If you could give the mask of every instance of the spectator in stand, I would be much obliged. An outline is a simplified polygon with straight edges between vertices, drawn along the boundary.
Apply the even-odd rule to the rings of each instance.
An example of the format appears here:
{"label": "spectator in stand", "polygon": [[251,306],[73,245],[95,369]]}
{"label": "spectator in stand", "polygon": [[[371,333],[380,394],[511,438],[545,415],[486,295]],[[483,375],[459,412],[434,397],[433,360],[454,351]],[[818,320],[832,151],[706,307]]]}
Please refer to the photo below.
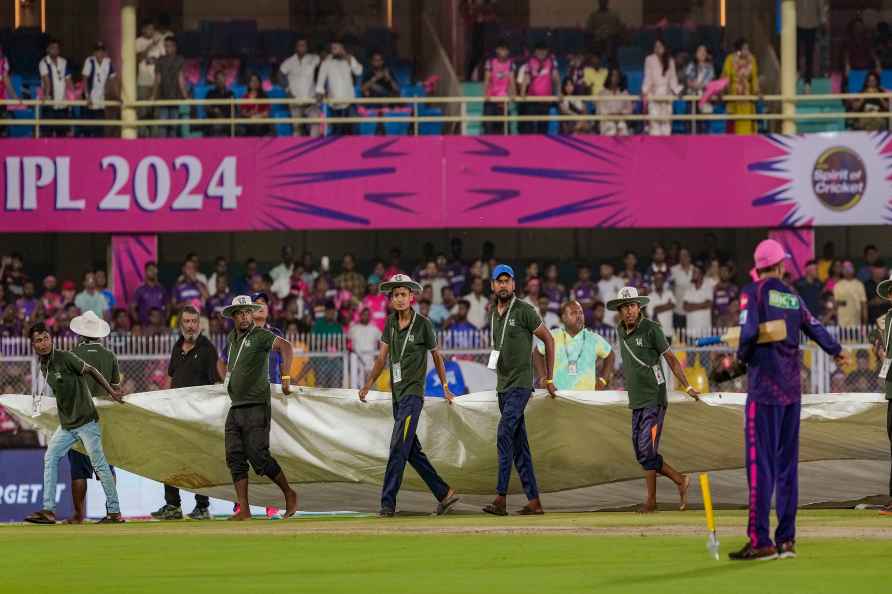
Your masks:
{"label": "spectator in stand", "polygon": [[290,279],[295,269],[295,261],[292,247],[289,245],[282,245],[280,252],[280,263],[270,270],[269,274],[272,279],[274,284],[279,282],[282,279]]}
{"label": "spectator in stand", "polygon": [[97,290],[105,297],[111,309],[116,308],[116,300],[113,292],[108,286],[108,279],[105,270],[101,269],[94,270],[94,273]]}
{"label": "spectator in stand", "polygon": [[[183,69],[185,60],[177,54],[177,42],[173,36],[169,36],[164,39],[164,55],[156,59],[155,83],[152,98],[154,100],[183,100],[189,97],[187,85]],[[180,105],[164,105],[156,107],[156,119],[177,120],[180,116]],[[156,133],[160,137],[176,137],[181,134],[178,125],[159,126]]]}
{"label": "spectator in stand", "polygon": [[[201,265],[200,260],[197,254],[193,252],[189,252],[186,256],[186,260],[191,261],[194,267],[195,273],[195,278],[202,284],[206,286],[208,285],[208,279],[206,275],[201,272]],[[182,279],[178,279],[178,281]]]}
{"label": "spectator in stand", "polygon": [[75,298],[74,303],[81,312],[92,311],[100,318],[105,319],[109,317],[110,313],[110,306],[105,298],[97,289],[94,273],[89,272],[84,275],[83,285],[83,289]]}
{"label": "spectator in stand", "polygon": [[[0,100],[13,100],[18,98],[12,83],[10,75],[10,66],[8,58],[5,55],[2,46],[0,46]],[[0,119],[6,119],[8,115],[7,107],[4,105],[0,107]],[[10,129],[6,126],[0,126],[0,137],[7,137]]]}
{"label": "spectator in stand", "polygon": [[213,296],[209,296],[205,304],[205,314],[209,319],[218,316],[222,316],[223,310],[230,305],[235,296],[230,293],[228,286],[228,276],[224,273],[219,274],[215,273],[213,276],[215,284]]}
{"label": "spectator in stand", "polygon": [[[874,70],[878,68],[871,37],[866,28],[860,10],[847,26],[847,34],[845,38],[843,53],[844,59],[844,71],[846,81],[851,70]],[[845,82],[842,88],[846,88]]]}
{"label": "spectator in stand", "polygon": [[685,294],[683,303],[686,314],[686,329],[693,336],[703,336],[712,326],[712,308],[713,294],[709,287],[705,286],[703,273],[700,268],[695,268],[692,277],[692,284]]}
{"label": "spectator in stand", "polygon": [[597,285],[591,278],[591,266],[584,263],[578,265],[577,272],[577,281],[574,285],[571,292],[571,297],[579,303],[582,308],[586,326],[590,326],[593,318],[592,309],[594,304],[598,296],[598,289]]}
{"label": "spectator in stand", "polygon": [[545,281],[542,286],[542,294],[548,298],[549,302],[548,310],[559,316],[563,303],[566,301],[567,295],[566,287],[559,282],[559,270],[557,264],[553,263],[548,263],[545,268]]}
{"label": "spectator in stand", "polygon": [[672,114],[672,100],[658,99],[653,97],[665,97],[677,95],[683,91],[677,77],[674,62],[670,51],[662,40],[656,39],[653,51],[646,59],[644,65],[644,76],[641,93],[647,103],[648,112],[651,117],[648,124],[649,135],[670,135],[672,122],[669,118]]}
{"label": "spectator in stand", "polygon": [[830,264],[825,284],[825,292],[832,293],[834,290],[837,283],[841,280],[843,272],[843,263],[839,260],[833,260]]}
{"label": "spectator in stand", "polygon": [[76,282],[69,280],[63,281],[61,293],[63,307],[67,307],[74,304],[74,302],[77,292]]}
{"label": "spectator in stand", "polygon": [[867,300],[864,284],[855,277],[855,268],[851,261],[847,260],[842,264],[843,277],[835,285],[833,289],[833,295],[837,305],[838,317],[838,322],[841,327],[853,327],[866,324],[868,319]]}
{"label": "spectator in stand", "polygon": [[227,289],[229,288],[228,283],[229,274],[228,273],[228,263],[225,257],[219,255],[215,260],[215,266],[214,271],[208,281],[208,286],[209,296],[214,296],[218,285],[217,281],[217,277],[221,275],[226,276],[227,280]]}
{"label": "spectator in stand", "polygon": [[[748,43],[745,39],[741,38],[734,43],[734,51],[726,57],[722,71],[722,77],[728,79],[729,83],[727,93],[734,95],[761,95],[756,57],[751,53]],[[752,101],[728,101],[726,105],[728,114],[745,115],[756,115],[756,103]],[[740,135],[756,134],[757,128],[756,119],[751,120],[735,120],[733,124],[734,133]]]}
{"label": "spectator in stand", "polygon": [[880,253],[878,248],[874,244],[866,245],[863,251],[864,260],[864,264],[858,269],[857,276],[858,279],[865,283],[873,277],[873,270],[877,262],[880,261]]}
{"label": "spectator in stand", "polygon": [[[599,95],[603,97],[615,97],[616,99],[605,100],[596,102],[596,109],[597,113],[608,116],[630,115],[634,107],[634,102],[629,99],[622,99],[629,96],[626,88],[625,75],[617,68],[612,68],[608,75],[603,89]],[[613,136],[617,135],[624,136],[629,134],[629,128],[627,122],[622,119],[600,121],[600,134]]]}
{"label": "spectator in stand", "polygon": [[829,277],[831,267],[835,259],[835,246],[833,242],[826,242],[822,248],[822,258],[817,262],[818,272],[818,279],[825,283]]}
{"label": "spectator in stand", "polygon": [[586,56],[583,72],[583,78],[588,94],[593,95],[599,95],[604,89],[610,71],[602,64],[601,57],[597,52]]}
{"label": "spectator in stand", "polygon": [[[68,94],[73,91],[72,81],[67,69],[67,60],[60,55],[60,41],[51,38],[47,46],[47,54],[39,63],[38,68],[41,81],[41,89],[44,100],[52,102],[48,105],[42,106],[41,118],[61,120],[70,118],[69,108],[59,103],[68,100]],[[42,134],[46,137],[65,137],[69,135],[70,127],[63,125],[52,125],[43,127]]]}
{"label": "spectator in stand", "polygon": [[142,336],[160,336],[170,334],[170,329],[165,322],[165,317],[161,309],[154,306],[149,312],[148,322],[142,326]]}
{"label": "spectator in stand", "polygon": [[[560,95],[560,74],[557,60],[550,51],[545,43],[541,42],[536,44],[533,54],[527,62],[520,69],[518,75],[519,92],[521,98],[534,98]],[[526,102],[520,104],[522,114],[530,116],[543,116],[543,118],[521,126],[521,133],[547,134],[549,122],[544,117],[548,115],[552,104],[544,101]]]}
{"label": "spectator in stand", "polygon": [[396,97],[400,97],[400,87],[395,77],[389,68],[386,66],[383,54],[380,52],[373,52],[370,58],[370,69],[363,74],[361,90],[364,97],[379,98]]}
{"label": "spectator in stand", "polygon": [[22,296],[17,299],[15,303],[18,316],[21,320],[26,320],[31,318],[37,308],[39,301],[36,296],[35,285],[31,279],[25,281]]}
{"label": "spectator in stand", "polygon": [[[209,100],[226,100],[234,98],[234,94],[226,85],[226,72],[221,68],[214,75],[214,87],[208,91],[206,98]],[[229,105],[221,104],[207,105],[206,110],[207,118],[212,120],[226,118],[232,114],[232,109]],[[232,129],[230,125],[224,124],[213,124],[206,127],[208,136],[218,137],[231,136]]]}
{"label": "spectator in stand", "polygon": [[[265,103],[245,103],[240,106],[240,117],[262,122],[269,118],[270,105]],[[266,92],[262,89],[262,82],[258,74],[254,73],[250,73],[248,79],[247,88],[244,99],[248,100],[255,99],[263,100],[267,98]],[[271,128],[269,124],[265,123],[244,124],[240,126],[239,136],[269,136],[271,132]]]}
{"label": "spectator in stand", "polygon": [[358,376],[361,383],[371,369],[377,352],[382,333],[381,329],[371,322],[371,310],[362,308],[359,321],[351,325],[348,332],[348,337],[351,343],[351,349],[361,363],[362,371]]}
{"label": "spectator in stand", "polygon": [[200,309],[204,309],[204,302],[206,301],[208,294],[207,286],[197,278],[197,270],[194,261],[186,259],[182,267],[182,273],[178,283],[175,287],[172,296],[171,304],[173,310],[179,310],[188,305],[193,305],[196,300],[201,304]]}
{"label": "spectator in stand", "polygon": [[338,289],[349,291],[358,301],[364,297],[366,285],[366,281],[364,277],[356,271],[356,263],[354,255],[350,253],[346,253],[343,257],[342,262],[342,272],[335,278],[335,282]]}
{"label": "spectator in stand", "polygon": [[809,310],[816,316],[820,316],[822,308],[822,296],[824,293],[824,283],[820,282],[817,276],[817,265],[815,260],[811,260],[806,263],[804,274],[795,284],[795,289]]}
{"label": "spectator in stand", "polygon": [[[466,291],[467,287],[469,270],[464,260],[463,253],[463,243],[460,237],[455,237],[450,240],[450,258],[446,268],[448,279],[456,295],[461,295]],[[440,270],[444,270],[439,261],[438,256],[438,266],[440,266]]]}
{"label": "spectator in stand", "polygon": [[889,278],[888,269],[882,261],[874,261],[872,277],[865,284],[865,289],[868,299],[868,324],[873,326],[881,316],[885,315],[889,308],[889,301],[879,296],[877,292],[877,286]]}
{"label": "spectator in stand", "polygon": [[365,297],[363,298],[361,308],[370,310],[373,322],[382,332],[386,324],[389,304],[389,300],[388,296],[379,292],[379,283],[369,283]]}
{"label": "spectator in stand", "polygon": [[860,348],[856,353],[856,369],[846,376],[846,389],[851,392],[858,393],[862,393],[875,392],[877,383],[876,371],[871,369],[870,364],[870,356],[868,351]]}
{"label": "spectator in stand", "polygon": [[591,325],[591,329],[598,334],[605,337],[614,337],[615,327],[605,321],[606,309],[604,302],[598,301],[594,304],[593,311],[593,321]]}
{"label": "spectator in stand", "polygon": [[[858,113],[885,113],[889,111],[889,101],[881,97],[865,98],[855,98],[849,101],[848,111]],[[862,118],[853,118],[852,127],[856,130],[876,132],[888,130],[889,125],[887,117],[866,117]],[[879,75],[875,72],[867,72],[861,93],[881,94],[886,92],[880,85]]]}
{"label": "spectator in stand", "polygon": [[490,300],[484,293],[484,283],[482,278],[478,277],[474,277],[471,282],[471,292],[467,295],[463,297],[463,301],[467,301],[469,305],[469,310],[467,315],[468,321],[478,329],[482,329],[486,327],[488,323],[488,312]]}
{"label": "spectator in stand", "polygon": [[[697,47],[693,60],[687,64],[684,74],[686,88],[685,93],[689,95],[702,96],[708,84],[715,79],[715,68],[710,51],[702,44]],[[697,113],[710,114],[714,112],[712,101],[706,101],[702,103],[695,103],[693,108]],[[698,133],[705,133],[709,122],[698,122],[695,128]]]}
{"label": "spectator in stand", "polygon": [[145,264],[144,271],[144,283],[137,288],[130,303],[130,315],[143,326],[149,324],[149,316],[152,309],[159,309],[166,319],[167,306],[169,302],[167,290],[158,282],[158,270],[157,265],[154,261],[150,261]]}
{"label": "spectator in stand", "polygon": [[720,261],[717,259],[712,259],[705,262],[706,270],[704,276],[704,285],[711,291],[713,291],[720,281]]}
{"label": "spectator in stand", "polygon": [[597,48],[606,52],[608,56],[613,56],[616,47],[620,45],[625,30],[625,26],[616,12],[609,9],[609,0],[598,0],[598,9],[590,14],[587,21],[587,29],[593,33],[594,41]]}
{"label": "spectator in stand", "polygon": [[652,290],[648,293],[649,301],[647,305],[647,317],[655,321],[660,324],[666,337],[670,339],[674,336],[674,312],[676,305],[673,293],[666,288],[666,274],[662,272],[655,272],[652,277]]}
{"label": "spectator in stand", "polygon": [[796,0],[797,40],[797,65],[799,61],[799,54],[804,54],[804,67],[800,72],[804,85],[804,90],[807,95],[811,92],[811,85],[814,72],[814,58],[817,33],[818,29],[822,28],[827,24],[828,14],[826,0]]}
{"label": "spectator in stand", "polygon": [[[504,116],[509,109],[510,103],[517,93],[517,89],[515,80],[516,74],[515,62],[510,57],[507,41],[501,40],[497,43],[495,56],[485,61],[484,87],[485,101],[483,108],[485,116]],[[484,134],[504,134],[506,123],[499,121],[485,121],[483,124]],[[491,98],[500,98],[500,101],[491,101]]]}
{"label": "spectator in stand", "polygon": [[22,337],[23,333],[23,328],[18,318],[15,306],[12,304],[8,304],[2,311],[2,317],[0,317],[0,336],[5,337]]}
{"label": "spectator in stand", "polygon": [[[568,57],[569,67],[566,75],[561,84],[562,95],[572,95],[587,96],[592,94],[590,88],[585,81],[585,65],[586,57],[580,53],[572,54]],[[568,80],[572,85],[572,91],[568,92],[564,89]]]}
{"label": "spectator in stand", "polygon": [[442,327],[447,321],[449,317],[457,312],[457,301],[451,286],[443,286],[441,292],[441,302],[432,304],[430,315],[432,322],[438,327]]}
{"label": "spectator in stand", "polygon": [[[56,277],[52,275],[47,275],[43,281],[43,291],[41,297],[41,302],[47,315],[51,317],[55,315],[58,310],[64,305],[63,299],[61,294],[57,288],[57,281]],[[1,292],[3,287],[0,287]],[[3,298],[0,298],[1,303]]]}
{"label": "spectator in stand", "polygon": [[[308,51],[309,44],[306,38],[300,37],[295,44],[295,53],[281,64],[279,72],[286,80],[283,86],[287,88],[289,97],[307,102],[315,100],[316,72],[320,65],[320,59],[318,55]],[[304,103],[302,104],[291,104],[290,109],[292,118],[318,118],[321,112],[315,103]],[[306,125],[295,122],[293,129],[295,136],[303,135],[308,127],[309,135],[313,137],[319,136],[320,127],[318,123]]]}
{"label": "spectator in stand", "polygon": [[[116,74],[103,42],[97,42],[94,47],[93,54],[85,60],[82,71],[84,83],[84,97],[87,102],[86,109],[82,110],[82,118],[100,120],[104,118],[105,112],[106,88]],[[104,137],[104,129],[99,126],[84,126],[84,136],[93,137]]]}
{"label": "spectator in stand", "polygon": [[[153,22],[144,21],[141,28],[141,35],[135,40],[135,47],[137,54],[138,65],[137,84],[137,99],[143,101],[151,99],[154,93],[156,60],[164,55],[164,40],[158,33]],[[153,108],[142,107],[137,110],[139,119],[149,119]],[[151,136],[151,128],[145,127],[139,127],[139,136]]]}
{"label": "spectator in stand", "polygon": [[[718,282],[713,289],[713,321],[715,326],[720,326],[718,322],[720,318],[724,319],[728,318],[732,302],[738,299],[740,291],[739,287],[732,281],[732,275],[731,270],[727,263],[720,266],[720,277]],[[736,321],[734,325],[738,325]]]}
{"label": "spectator in stand", "polygon": [[546,328],[550,330],[561,327],[561,317],[549,309],[550,301],[546,295],[541,295],[538,299],[536,309]]}
{"label": "spectator in stand", "polygon": [[401,260],[402,254],[399,248],[394,247],[390,251],[390,261],[384,273],[383,280],[385,281],[398,274],[402,274],[402,269]]}
{"label": "spectator in stand", "polygon": [[435,297],[442,294],[442,288],[450,284],[438,266],[435,260],[429,260],[417,276],[422,283],[430,286],[432,292],[431,296],[432,302],[440,301]]}
{"label": "spectator in stand", "polygon": [[838,326],[838,317],[836,304],[832,294],[826,294],[822,296],[822,302],[819,315],[823,326]]}
{"label": "spectator in stand", "polygon": [[[321,101],[326,96],[329,101],[331,117],[338,118],[350,117],[354,110],[352,104],[338,102],[355,100],[354,77],[360,77],[363,72],[363,67],[354,57],[346,52],[341,42],[336,41],[331,43],[329,56],[322,63],[319,69],[316,87],[317,99]],[[353,126],[350,122],[330,125],[332,135],[348,135],[353,133]]]}
{"label": "spectator in stand", "polygon": [[130,317],[126,309],[120,308],[114,310],[112,315],[111,334],[113,337],[117,336],[124,337],[130,335],[132,330],[132,325]]}
{"label": "spectator in stand", "polygon": [[444,328],[446,335],[444,342],[444,348],[449,349],[462,349],[479,348],[481,344],[480,339],[480,332],[475,326],[468,321],[467,317],[470,307],[470,303],[463,299],[457,301],[455,312],[446,322]]}
{"label": "spectator in stand", "polygon": [[538,308],[539,304],[539,300],[542,296],[541,289],[541,280],[537,277],[528,277],[524,287],[524,296],[523,300],[535,308]]}
{"label": "spectator in stand", "polygon": [[600,263],[599,272],[600,278],[597,284],[599,298],[606,295],[615,296],[621,288],[625,286],[622,277],[616,276],[613,264],[606,262]]}
{"label": "spectator in stand", "polygon": [[[560,114],[566,116],[579,116],[587,114],[587,109],[584,102],[578,98],[573,98],[577,93],[573,80],[568,77],[563,80],[561,98],[558,107]],[[591,132],[591,122],[587,120],[576,120],[574,121],[561,121],[560,125],[561,135],[585,134]]]}
{"label": "spectator in stand", "polygon": [[651,262],[644,274],[644,284],[649,287],[652,286],[654,274],[662,274],[664,278],[664,282],[669,277],[670,271],[667,261],[665,248],[660,243],[655,243],[651,255]]}
{"label": "spectator in stand", "polygon": [[343,334],[343,330],[337,319],[337,309],[334,301],[329,301],[324,304],[324,312],[322,317],[316,319],[311,329],[311,334],[328,336],[339,335]]}
{"label": "spectator in stand", "polygon": [[645,288],[644,278],[638,269],[638,258],[636,252],[630,250],[625,252],[623,261],[624,268],[620,275],[625,286],[635,287],[640,290]]}

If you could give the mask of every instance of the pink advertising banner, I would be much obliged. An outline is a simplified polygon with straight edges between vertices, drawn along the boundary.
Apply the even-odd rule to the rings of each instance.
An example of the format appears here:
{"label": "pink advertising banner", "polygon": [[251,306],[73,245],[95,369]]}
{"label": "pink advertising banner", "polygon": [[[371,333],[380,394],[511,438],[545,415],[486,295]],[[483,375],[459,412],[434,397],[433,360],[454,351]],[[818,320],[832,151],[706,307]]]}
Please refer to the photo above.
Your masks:
{"label": "pink advertising banner", "polygon": [[308,229],[490,228],[657,228],[752,227],[797,228],[824,225],[864,225],[892,223],[892,184],[887,173],[892,152],[889,134],[845,133],[835,135],[630,137],[571,136],[263,138],[163,140],[0,140],[0,232],[80,232],[139,233]]}
{"label": "pink advertising banner", "polygon": [[112,263],[114,294],[118,308],[131,302],[137,288],[143,284],[145,280],[144,274],[147,263],[158,261],[158,242],[157,235],[116,235],[112,236],[111,244],[112,250]]}

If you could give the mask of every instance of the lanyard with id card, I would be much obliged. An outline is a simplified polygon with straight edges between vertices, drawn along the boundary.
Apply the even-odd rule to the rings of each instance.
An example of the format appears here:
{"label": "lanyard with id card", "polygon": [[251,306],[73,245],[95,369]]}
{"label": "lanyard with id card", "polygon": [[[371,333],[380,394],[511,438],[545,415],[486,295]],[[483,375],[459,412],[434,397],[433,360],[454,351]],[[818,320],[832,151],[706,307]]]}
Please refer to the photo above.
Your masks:
{"label": "lanyard with id card", "polygon": [[38,394],[32,397],[32,403],[31,418],[39,418],[42,400],[49,386],[48,379],[50,371],[50,367],[54,353],[54,350],[50,357],[50,360],[47,365],[46,372],[43,374],[38,371],[37,383],[38,391],[37,389]]}
{"label": "lanyard with id card", "polygon": [[[401,372],[401,362],[414,326],[417,314],[413,312],[413,316],[407,331],[406,337],[403,342],[399,357],[399,360],[394,361],[391,355],[392,370],[391,375],[393,383],[400,383],[402,379]],[[397,328],[392,326],[391,343],[395,343],[396,339]],[[397,316],[396,324],[398,327],[399,321]]]}
{"label": "lanyard with id card", "polygon": [[585,351],[585,346],[587,338],[587,334],[585,329],[582,330],[583,337],[582,344],[578,352],[575,360],[571,360],[569,350],[567,346],[569,339],[568,334],[563,346],[567,362],[567,372],[569,376],[577,376],[579,371],[578,368],[578,363]]}
{"label": "lanyard with id card", "polygon": [[511,311],[516,300],[516,295],[510,303],[504,319],[505,320],[502,328],[498,346],[495,342],[494,327],[497,311],[493,313],[490,327],[492,351],[491,351],[488,363],[487,368],[491,370],[496,370],[497,368],[499,358],[501,349],[504,343],[505,332],[509,323]]}
{"label": "lanyard with id card", "polygon": [[884,350],[885,352],[885,358],[878,375],[879,379],[889,380],[889,371],[892,366],[892,354],[889,349],[892,344],[892,318],[892,314],[887,314],[885,324],[886,337]]}
{"label": "lanyard with id card", "polygon": [[224,379],[224,389],[228,389],[228,386],[233,369],[234,370],[239,358],[242,349],[250,336],[256,328],[256,326],[251,328],[246,334],[242,340],[237,351],[235,359],[233,361],[231,366],[227,366],[227,371],[226,375]]}
{"label": "lanyard with id card", "polygon": [[637,357],[629,346],[625,339],[621,341],[621,342],[630,356],[640,365],[644,367],[650,367],[654,375],[657,385],[662,385],[666,382],[660,361],[654,365],[648,365],[642,361]]}

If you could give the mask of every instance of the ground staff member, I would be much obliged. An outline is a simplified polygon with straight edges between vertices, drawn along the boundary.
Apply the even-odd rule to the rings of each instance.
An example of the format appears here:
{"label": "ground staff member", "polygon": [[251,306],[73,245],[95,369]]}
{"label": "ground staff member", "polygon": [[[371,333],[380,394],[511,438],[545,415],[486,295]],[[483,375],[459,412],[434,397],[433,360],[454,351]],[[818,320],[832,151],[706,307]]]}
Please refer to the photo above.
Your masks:
{"label": "ground staff member", "polygon": [[554,341],[534,307],[516,298],[514,272],[510,266],[502,264],[495,267],[492,273],[492,288],[497,300],[490,322],[491,336],[491,352],[488,367],[496,371],[498,400],[501,415],[497,435],[498,467],[497,497],[482,510],[487,513],[502,516],[507,515],[507,497],[512,465],[516,466],[528,502],[518,513],[522,515],[536,515],[544,513],[540,500],[525,424],[524,410],[533,392],[533,373],[531,357],[534,335],[545,344],[545,385],[552,399],[557,396],[552,375],[554,366]]}
{"label": "ground staff member", "polygon": [[[784,273],[784,260],[789,257],[779,243],[771,239],[760,242],[754,253],[756,281],[746,286],[741,293],[740,336],[737,358],[747,366],[748,391],[745,410],[745,455],[749,494],[748,542],[742,549],[728,555],[733,560],[751,560],[795,557],[795,524],[798,501],[798,466],[801,392],[800,369],[800,330],[836,359],[838,365],[842,366],[847,362],[839,344],[812,315],[802,301],[782,280]],[[775,320],[783,320],[786,325],[786,337],[776,341],[759,343],[760,325]],[[769,517],[773,494],[776,498],[778,524],[773,543],[769,533]]]}
{"label": "ground staff member", "polygon": [[34,350],[39,358],[41,377],[38,381],[38,394],[35,398],[34,413],[39,414],[42,397],[49,386],[54,394],[60,425],[48,442],[44,462],[43,494],[43,509],[24,518],[26,522],[38,524],[55,524],[55,497],[58,478],[58,462],[78,440],[82,443],[101,482],[106,498],[107,515],[98,523],[120,523],[124,521],[121,517],[115,482],[103,450],[101,429],[98,421],[99,417],[95,407],[86,380],[89,375],[114,401],[123,402],[120,391],[110,386],[99,371],[72,353],[55,350],[50,333],[44,323],[37,323],[30,328],[29,335]]}
{"label": "ground staff member", "polygon": [[[89,365],[97,369],[113,388],[118,389],[121,383],[121,375],[118,362],[114,354],[102,346],[101,340],[110,334],[110,325],[100,318],[92,311],[88,311],[82,315],[73,318],[70,323],[71,331],[81,337],[81,342],[71,351]],[[86,504],[87,480],[96,474],[89,457],[71,448],[68,453],[71,476],[71,485],[74,516],[63,523],[82,524],[86,516],[85,508]],[[102,397],[109,396],[96,380],[88,376],[86,380],[90,394],[94,397]],[[114,475],[114,469],[110,466],[110,470]]]}
{"label": "ground staff member", "polygon": [[[882,362],[879,376],[885,387],[885,397],[888,402],[887,415],[887,431],[890,442],[890,448],[892,448],[892,369],[892,320],[892,309],[877,321],[880,328],[876,341],[878,357]],[[890,278],[879,283],[876,289],[878,296],[888,301],[892,301],[892,275]],[[881,515],[892,516],[892,501],[880,511]],[[889,494],[892,498],[892,469],[890,469]]]}
{"label": "ground staff member", "polygon": [[[180,313],[178,321],[181,336],[174,346],[170,357],[167,374],[171,379],[171,388],[178,388],[218,384],[220,379],[217,369],[218,352],[212,342],[200,332],[200,314],[193,306],[185,306]],[[164,484],[165,505],[150,514],[156,519],[175,520],[183,518],[180,493],[178,487]],[[210,519],[208,496],[195,494],[195,507],[187,517],[194,520],[205,520]]]}
{"label": "ground staff member", "polygon": [[430,351],[441,382],[444,387],[444,396],[450,404],[454,398],[449,389],[443,359],[438,349],[434,329],[430,320],[412,310],[412,295],[421,293],[421,286],[406,275],[398,274],[380,286],[382,291],[390,294],[390,303],[395,312],[389,317],[381,338],[379,352],[367,381],[358,394],[363,403],[371,387],[377,380],[389,357],[390,363],[394,424],[390,445],[390,453],[385,473],[379,516],[392,518],[396,509],[396,500],[407,462],[414,468],[439,502],[436,511],[436,515],[445,515],[459,500],[455,491],[438,474],[424,453],[416,433],[424,402],[423,389],[427,364],[427,352]]}
{"label": "ground staff member", "polygon": [[622,354],[625,383],[632,412],[632,442],[637,460],[644,470],[647,491],[645,503],[637,510],[642,513],[656,512],[656,481],[658,473],[672,480],[677,486],[680,498],[680,510],[684,511],[687,507],[687,496],[690,480],[688,476],[680,473],[667,463],[659,453],[660,439],[668,406],[666,379],[663,372],[662,360],[666,361],[685,393],[698,401],[700,395],[687,381],[684,371],[671,349],[660,324],[643,317],[642,308],[649,302],[649,298],[639,296],[636,287],[623,287],[615,298],[605,305],[609,311],[618,311],[621,319],[617,330]]}
{"label": "ground staff member", "polygon": [[[585,319],[581,304],[576,300],[565,303],[560,314],[565,328],[551,330],[555,345],[554,383],[557,390],[604,390],[609,386],[613,373],[615,356],[608,341],[593,331],[584,327]],[[544,344],[537,340],[537,347],[532,356],[538,378],[542,382],[546,377]],[[598,365],[599,359],[601,362],[599,374]]]}
{"label": "ground staff member", "polygon": [[[268,378],[270,349],[279,350],[283,357],[283,369],[286,373],[291,367],[293,352],[291,344],[267,330],[255,326],[253,315],[261,306],[253,303],[249,296],[237,296],[223,311],[224,317],[233,318],[236,326],[227,339],[228,366],[226,385],[232,404],[227,416],[224,433],[227,464],[231,472],[239,505],[238,510],[230,519],[235,520],[251,519],[248,497],[248,462],[258,475],[269,477],[282,491],[286,504],[285,519],[297,512],[298,495],[289,485],[286,476],[268,450],[271,421],[271,393]],[[281,377],[282,394],[290,394],[290,377],[284,373]]]}

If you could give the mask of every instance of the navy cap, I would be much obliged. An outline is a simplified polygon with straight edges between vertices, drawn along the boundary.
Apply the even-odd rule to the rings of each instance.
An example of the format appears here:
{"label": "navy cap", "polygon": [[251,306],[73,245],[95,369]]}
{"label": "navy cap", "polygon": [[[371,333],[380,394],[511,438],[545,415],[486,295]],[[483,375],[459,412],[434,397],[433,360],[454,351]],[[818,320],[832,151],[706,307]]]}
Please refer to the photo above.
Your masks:
{"label": "navy cap", "polygon": [[507,275],[513,279],[516,278],[512,267],[508,265],[504,264],[500,264],[495,267],[492,272],[492,280],[497,280],[499,276],[503,275]]}
{"label": "navy cap", "polygon": [[258,292],[251,295],[252,302],[256,303],[262,300],[265,304],[269,305],[270,301],[269,296],[264,292]]}

